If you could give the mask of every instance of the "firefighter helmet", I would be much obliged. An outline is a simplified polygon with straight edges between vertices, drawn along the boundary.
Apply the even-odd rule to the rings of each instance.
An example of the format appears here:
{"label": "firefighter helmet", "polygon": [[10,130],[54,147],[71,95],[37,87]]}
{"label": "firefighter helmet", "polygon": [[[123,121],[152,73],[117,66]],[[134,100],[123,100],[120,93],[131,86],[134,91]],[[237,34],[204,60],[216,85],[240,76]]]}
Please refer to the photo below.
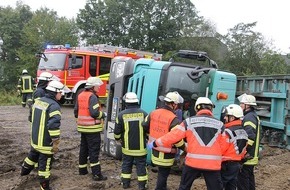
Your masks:
{"label": "firefighter helmet", "polygon": [[184,100],[183,99],[178,92],[174,91],[175,92],[168,92],[164,98],[160,98],[162,99],[166,102],[172,102],[176,104],[183,103]]}
{"label": "firefighter helmet", "polygon": [[63,92],[65,86],[60,82],[55,80],[49,82],[47,88],[46,86],[46,90],[54,92]]}
{"label": "firefighter helmet", "polygon": [[235,104],[231,104],[227,106],[225,110],[225,115],[228,115],[233,116],[237,118],[241,118],[245,115],[243,115],[243,111],[241,107],[239,105]]}
{"label": "firefighter helmet", "polygon": [[139,101],[137,96],[136,93],[132,92],[128,92],[123,96],[123,100],[127,103],[138,103]]}
{"label": "firefighter helmet", "polygon": [[196,100],[195,107],[195,111],[197,111],[201,109],[202,107],[202,105],[209,106],[211,106],[213,109],[214,105],[210,99],[206,97],[200,97]]}
{"label": "firefighter helmet", "polygon": [[103,84],[102,80],[98,77],[89,77],[86,82],[86,84],[85,88],[90,88],[94,86],[101,86]]}
{"label": "firefighter helmet", "polygon": [[25,69],[23,69],[22,72],[22,74],[28,74],[28,71]]}
{"label": "firefighter helmet", "polygon": [[38,78],[38,80],[49,81],[53,80],[53,74],[52,74],[48,72],[42,72]]}
{"label": "firefighter helmet", "polygon": [[256,98],[252,95],[245,94],[241,97],[240,102],[241,103],[242,103],[246,105],[251,105],[256,106],[257,105],[256,102]]}

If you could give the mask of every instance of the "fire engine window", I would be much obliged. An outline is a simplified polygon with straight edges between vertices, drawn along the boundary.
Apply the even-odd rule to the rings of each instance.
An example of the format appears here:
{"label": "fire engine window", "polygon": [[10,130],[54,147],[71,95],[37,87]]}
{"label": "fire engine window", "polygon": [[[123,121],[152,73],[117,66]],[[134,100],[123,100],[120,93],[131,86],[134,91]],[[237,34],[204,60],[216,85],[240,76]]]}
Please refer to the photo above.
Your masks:
{"label": "fire engine window", "polygon": [[82,68],[83,62],[83,57],[76,57],[76,59],[75,63],[72,64],[72,69]]}
{"label": "fire engine window", "polygon": [[96,56],[90,56],[90,59],[89,72],[91,76],[96,76],[96,72],[97,58]]}
{"label": "fire engine window", "polygon": [[111,60],[111,58],[104,57],[100,57],[100,64],[99,75],[106,74],[110,72]]}

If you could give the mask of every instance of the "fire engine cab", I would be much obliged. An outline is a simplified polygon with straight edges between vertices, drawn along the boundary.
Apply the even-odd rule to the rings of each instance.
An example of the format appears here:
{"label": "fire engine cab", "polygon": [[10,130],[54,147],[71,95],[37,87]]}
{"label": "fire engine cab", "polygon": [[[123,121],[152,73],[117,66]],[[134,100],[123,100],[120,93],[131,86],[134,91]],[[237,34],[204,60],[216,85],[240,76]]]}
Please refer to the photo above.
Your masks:
{"label": "fire engine cab", "polygon": [[108,83],[111,64],[111,60],[116,56],[123,56],[130,57],[134,59],[145,58],[149,58],[157,60],[161,60],[162,54],[148,52],[104,44],[99,44],[86,47],[72,47],[68,44],[64,45],[48,45],[44,51],[35,55],[40,59],[37,72],[37,77],[44,71],[50,72],[59,78],[61,82],[65,84],[71,91],[65,93],[65,95],[61,101],[61,103],[65,103],[67,101],[70,103],[74,103],[74,101],[77,96],[83,89],[85,85],[86,79],[91,76],[99,76],[103,80],[104,84],[100,88],[99,95],[101,99],[107,97],[107,91],[106,87]]}

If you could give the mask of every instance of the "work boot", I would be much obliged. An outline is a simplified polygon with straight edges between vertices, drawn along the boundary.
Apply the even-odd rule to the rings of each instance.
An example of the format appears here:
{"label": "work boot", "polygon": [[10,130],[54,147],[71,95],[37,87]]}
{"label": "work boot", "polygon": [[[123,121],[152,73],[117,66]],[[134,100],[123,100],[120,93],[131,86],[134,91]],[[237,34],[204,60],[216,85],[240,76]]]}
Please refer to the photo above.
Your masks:
{"label": "work boot", "polygon": [[23,176],[30,174],[30,173],[33,169],[35,167],[31,166],[30,166],[24,162],[23,162],[20,175]]}
{"label": "work boot", "polygon": [[127,189],[130,188],[130,183],[123,183],[123,189]]}
{"label": "work boot", "polygon": [[95,175],[93,176],[93,180],[98,181],[103,181],[107,180],[107,177],[102,175],[103,174],[98,174],[100,175]]}
{"label": "work boot", "polygon": [[139,185],[139,190],[147,190],[148,188],[147,187],[147,183],[144,181],[140,182],[139,181],[138,187]]}
{"label": "work boot", "polygon": [[79,168],[79,175],[84,175],[88,174],[88,172],[87,168]]}
{"label": "work boot", "polygon": [[52,189],[49,185],[49,180],[47,180],[40,182],[40,184],[41,190],[52,190]]}

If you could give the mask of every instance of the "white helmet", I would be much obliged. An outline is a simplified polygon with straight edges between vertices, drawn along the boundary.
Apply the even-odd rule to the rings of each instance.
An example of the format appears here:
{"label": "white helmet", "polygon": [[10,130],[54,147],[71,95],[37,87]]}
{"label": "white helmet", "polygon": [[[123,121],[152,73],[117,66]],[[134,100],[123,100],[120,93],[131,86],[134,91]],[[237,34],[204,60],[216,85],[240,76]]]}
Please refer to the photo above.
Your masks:
{"label": "white helmet", "polygon": [[104,83],[103,82],[99,77],[89,77],[87,80],[85,89],[86,88],[90,88],[94,86],[100,86]]}
{"label": "white helmet", "polygon": [[199,97],[196,102],[195,105],[195,109],[196,111],[200,109],[200,105],[209,105],[213,107],[214,107],[214,105],[210,99],[206,97]]}
{"label": "white helmet", "polygon": [[164,98],[162,97],[161,96],[161,101],[162,99],[166,102],[172,102],[176,104],[183,103],[184,100],[183,99],[178,92],[174,91],[175,92],[168,92]]}
{"label": "white helmet", "polygon": [[46,90],[48,90],[54,92],[63,92],[65,86],[60,82],[55,80],[54,80],[50,82],[49,81],[48,87],[47,85]]}
{"label": "white helmet", "polygon": [[22,72],[22,74],[28,74],[28,71],[25,69],[23,69]]}
{"label": "white helmet", "polygon": [[256,106],[257,104],[256,103],[256,99],[253,95],[249,95],[245,94],[240,98],[240,103],[242,103],[246,105],[251,105]]}
{"label": "white helmet", "polygon": [[136,93],[132,92],[128,92],[123,96],[123,100],[127,103],[138,103],[139,101],[137,96]]}
{"label": "white helmet", "polygon": [[228,115],[233,116],[237,118],[241,118],[245,115],[243,115],[243,111],[241,107],[239,105],[235,104],[231,104],[227,106],[225,110],[225,115]]}
{"label": "white helmet", "polygon": [[48,72],[42,72],[38,78],[38,80],[49,81],[53,80],[53,74],[52,74]]}

